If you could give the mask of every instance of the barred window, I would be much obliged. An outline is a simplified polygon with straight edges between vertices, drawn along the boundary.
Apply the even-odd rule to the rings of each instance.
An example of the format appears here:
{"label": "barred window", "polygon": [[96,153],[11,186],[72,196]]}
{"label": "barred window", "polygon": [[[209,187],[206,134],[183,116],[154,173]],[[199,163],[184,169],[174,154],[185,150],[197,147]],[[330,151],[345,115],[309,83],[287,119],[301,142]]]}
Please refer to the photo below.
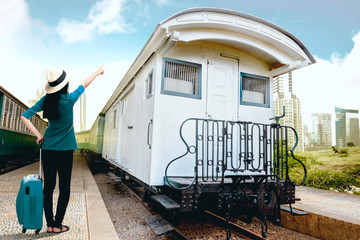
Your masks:
{"label": "barred window", "polygon": [[20,118],[19,120],[20,116],[20,109],[18,108],[21,108],[17,105],[15,105],[14,116],[14,121],[15,119],[14,123],[15,123],[13,127],[13,129],[17,131],[18,129],[18,125]]}
{"label": "barred window", "polygon": [[[25,126],[24,124],[21,120],[20,122],[20,131],[22,132],[26,131],[24,130]],[[24,108],[21,108],[21,113],[22,113],[26,110]]]}
{"label": "barred window", "polygon": [[240,94],[240,104],[266,107],[270,107],[269,98],[269,83],[270,79],[268,77],[255,75],[251,74],[241,73],[241,82],[240,87],[241,85]]}
{"label": "barred window", "polygon": [[7,117],[8,119],[9,106],[10,102],[9,104],[9,100],[6,96],[5,99],[5,105],[4,114],[3,118],[2,127],[6,127]]}
{"label": "barred window", "polygon": [[10,129],[11,127],[12,120],[13,116],[13,103],[10,99],[9,101],[8,114],[7,126],[6,127]]}
{"label": "barred window", "polygon": [[181,96],[196,98],[201,98],[200,92],[201,86],[201,65],[193,63],[177,60],[172,59],[164,58],[163,70],[162,87],[162,93],[167,94]]}
{"label": "barred window", "polygon": [[153,95],[153,71],[151,71],[148,76],[146,80],[146,97],[149,98]]}
{"label": "barred window", "polygon": [[117,109],[115,109],[113,113],[113,129],[117,128],[116,127],[117,119]]}

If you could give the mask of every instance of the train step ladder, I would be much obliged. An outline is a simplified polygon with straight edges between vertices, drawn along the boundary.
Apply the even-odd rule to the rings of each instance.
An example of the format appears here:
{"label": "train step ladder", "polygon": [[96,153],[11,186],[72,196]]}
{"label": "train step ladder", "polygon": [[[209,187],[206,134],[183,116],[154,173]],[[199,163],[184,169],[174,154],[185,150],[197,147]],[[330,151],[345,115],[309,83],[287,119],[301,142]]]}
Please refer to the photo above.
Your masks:
{"label": "train step ladder", "polygon": [[170,224],[159,215],[155,215],[144,219],[146,223],[153,232],[158,236],[164,235],[165,234],[173,230],[173,229]]}
{"label": "train step ladder", "polygon": [[171,223],[174,224],[175,222],[175,217],[176,213],[180,210],[180,204],[179,204],[172,199],[165,195],[153,195],[155,196],[151,196],[152,201],[160,206],[167,212],[171,213]]}

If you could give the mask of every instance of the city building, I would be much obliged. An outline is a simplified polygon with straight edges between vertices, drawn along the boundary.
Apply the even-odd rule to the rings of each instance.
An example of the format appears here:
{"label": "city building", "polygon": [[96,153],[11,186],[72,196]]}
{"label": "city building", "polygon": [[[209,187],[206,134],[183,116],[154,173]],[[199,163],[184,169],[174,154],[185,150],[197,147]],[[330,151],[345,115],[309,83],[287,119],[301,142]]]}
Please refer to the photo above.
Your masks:
{"label": "city building", "polygon": [[85,91],[80,97],[80,131],[85,131],[86,129],[86,98]]}
{"label": "city building", "polygon": [[303,137],[304,151],[308,151],[310,150],[309,148],[311,145],[311,134],[308,124],[304,123],[303,126]]}
{"label": "city building", "polygon": [[[303,139],[302,119],[301,110],[301,104],[299,99],[293,92],[292,75],[292,71],[274,78],[273,89],[274,116],[279,116],[283,114],[283,106],[285,106],[285,117],[280,119],[280,124],[286,126],[290,126],[295,128],[297,132],[298,136],[298,145],[296,151],[304,152]],[[295,143],[295,135],[291,132],[288,137],[288,143],[291,148]]]}
{"label": "city building", "polygon": [[358,110],[344,109],[336,107],[335,106],[336,121],[335,119],[336,137],[336,146],[339,147],[346,147],[348,143],[352,142],[355,146],[360,146],[359,131],[359,112]]}
{"label": "city building", "polygon": [[[37,103],[45,94],[44,88],[42,84],[37,90],[36,92],[36,96],[35,98],[28,101],[29,105],[32,106],[36,104],[34,103]],[[43,117],[43,113],[42,111],[37,113],[42,119]]]}
{"label": "city building", "polygon": [[330,148],[332,145],[332,133],[331,114],[325,113],[312,113],[311,116],[311,126],[309,130],[308,129],[309,141],[305,145],[305,149],[308,150],[317,150]]}

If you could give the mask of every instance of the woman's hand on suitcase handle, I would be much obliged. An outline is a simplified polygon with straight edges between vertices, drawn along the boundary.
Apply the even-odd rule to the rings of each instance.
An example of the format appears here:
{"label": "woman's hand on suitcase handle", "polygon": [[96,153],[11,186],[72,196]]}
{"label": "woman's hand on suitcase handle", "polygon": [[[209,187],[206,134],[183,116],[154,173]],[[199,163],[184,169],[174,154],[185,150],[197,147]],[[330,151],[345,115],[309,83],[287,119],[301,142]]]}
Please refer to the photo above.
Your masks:
{"label": "woman's hand on suitcase handle", "polygon": [[44,139],[42,135],[40,134],[41,135],[37,136],[37,141],[36,139],[37,144],[41,144],[42,145],[44,141]]}

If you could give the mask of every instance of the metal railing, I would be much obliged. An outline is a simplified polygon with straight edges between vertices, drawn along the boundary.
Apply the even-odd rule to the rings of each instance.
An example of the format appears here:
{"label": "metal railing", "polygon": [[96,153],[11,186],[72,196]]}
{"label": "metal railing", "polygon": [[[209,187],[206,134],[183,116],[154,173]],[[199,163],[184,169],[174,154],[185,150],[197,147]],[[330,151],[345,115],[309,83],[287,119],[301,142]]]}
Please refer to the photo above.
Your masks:
{"label": "metal railing", "polygon": [[[186,153],[172,160],[167,166],[165,172],[165,179],[170,186],[176,189],[186,189],[200,182],[224,182],[224,178],[229,175],[254,176],[259,176],[264,175],[272,179],[285,179],[290,181],[288,163],[288,153],[304,167],[304,178],[301,184],[306,180],[306,169],[303,163],[294,157],[294,151],[297,145],[298,137],[294,128],[280,125],[278,119],[281,117],[276,117],[276,123],[272,124],[266,124],[241,121],[232,121],[192,118],[185,120],[180,127],[180,136],[187,149]],[[193,155],[194,161],[194,174],[190,184],[181,188],[174,186],[168,179],[175,176],[168,176],[168,168],[174,162],[186,156],[187,155]],[[289,149],[288,142],[289,131],[293,132],[295,139],[295,144]],[[186,135],[186,141],[184,135]]]}

